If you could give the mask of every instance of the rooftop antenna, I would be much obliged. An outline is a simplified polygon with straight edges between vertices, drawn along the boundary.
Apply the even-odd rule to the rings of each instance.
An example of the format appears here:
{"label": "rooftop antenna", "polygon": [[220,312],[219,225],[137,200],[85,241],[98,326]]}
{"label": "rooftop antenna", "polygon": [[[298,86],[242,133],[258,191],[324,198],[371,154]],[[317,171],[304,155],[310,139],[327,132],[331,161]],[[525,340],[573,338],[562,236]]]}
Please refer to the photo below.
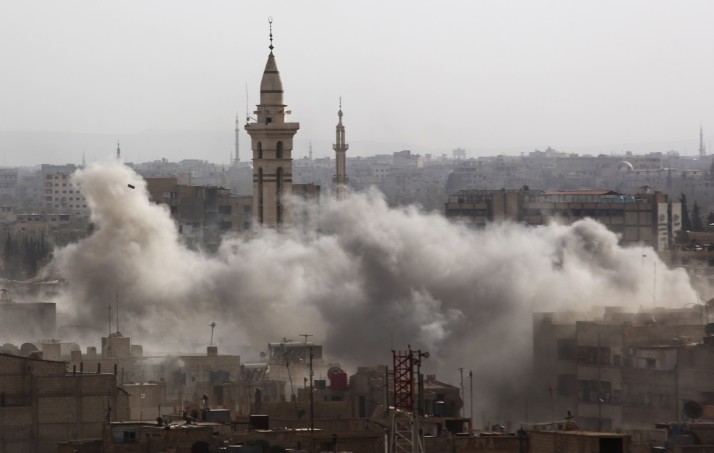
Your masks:
{"label": "rooftop antenna", "polygon": [[309,145],[309,159],[312,160],[313,158],[313,154],[312,143],[310,140]]}
{"label": "rooftop antenna", "polygon": [[249,114],[249,105],[248,88],[247,81],[245,84],[246,109],[246,123],[250,121],[252,119],[250,115]]}
{"label": "rooftop antenna", "polygon": [[209,325],[211,328],[211,332],[210,347],[213,347],[213,342],[214,330],[216,326],[216,324],[217,323],[213,322]]}
{"label": "rooftop antenna", "polygon": [[116,321],[117,333],[119,333],[120,332],[119,327],[119,294],[118,291],[115,295],[116,305]]}
{"label": "rooftop antenna", "polygon": [[238,113],[236,113],[235,126],[235,157],[231,156],[231,160],[230,164],[233,165],[238,164],[240,160],[239,154],[240,146],[240,137],[239,133],[240,129],[239,124],[239,118]]}
{"label": "rooftop antenna", "polygon": [[112,323],[111,318],[112,314],[111,305],[109,302],[108,307],[108,334],[111,334],[112,332]]}
{"label": "rooftop antenna", "polygon": [[304,337],[304,343],[307,343],[308,337],[315,336],[312,334],[300,334],[298,335]]}

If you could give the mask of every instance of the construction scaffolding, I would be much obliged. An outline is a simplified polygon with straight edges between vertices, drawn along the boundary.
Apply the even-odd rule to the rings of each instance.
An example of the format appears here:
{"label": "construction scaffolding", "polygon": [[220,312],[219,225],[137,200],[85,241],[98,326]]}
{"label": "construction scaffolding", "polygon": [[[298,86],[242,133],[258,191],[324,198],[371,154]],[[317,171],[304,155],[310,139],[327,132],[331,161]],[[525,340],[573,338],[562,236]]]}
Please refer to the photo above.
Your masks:
{"label": "construction scaffolding", "polygon": [[420,351],[412,351],[409,347],[408,351],[393,351],[393,371],[394,409],[390,434],[390,453],[424,453],[422,436],[419,426],[419,414],[415,412],[415,398],[414,389],[416,368],[416,377],[418,378],[421,358],[428,356]]}

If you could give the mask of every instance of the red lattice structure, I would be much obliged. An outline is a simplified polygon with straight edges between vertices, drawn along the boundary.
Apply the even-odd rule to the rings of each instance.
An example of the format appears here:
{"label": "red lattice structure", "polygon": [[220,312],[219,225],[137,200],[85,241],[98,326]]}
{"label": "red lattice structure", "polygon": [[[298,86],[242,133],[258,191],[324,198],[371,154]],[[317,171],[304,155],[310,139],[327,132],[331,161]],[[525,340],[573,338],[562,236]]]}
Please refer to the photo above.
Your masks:
{"label": "red lattice structure", "polygon": [[414,395],[413,390],[414,380],[413,353],[410,349],[409,351],[393,351],[393,359],[394,371],[393,375],[394,383],[394,408],[409,412],[413,412],[414,406]]}

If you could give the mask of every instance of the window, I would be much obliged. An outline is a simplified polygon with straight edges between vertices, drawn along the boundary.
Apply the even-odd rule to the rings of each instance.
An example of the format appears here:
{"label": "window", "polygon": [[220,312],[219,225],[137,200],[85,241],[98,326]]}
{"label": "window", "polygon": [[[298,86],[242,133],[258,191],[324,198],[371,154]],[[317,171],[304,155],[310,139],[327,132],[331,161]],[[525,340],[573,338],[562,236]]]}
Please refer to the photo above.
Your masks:
{"label": "window", "polygon": [[231,215],[232,213],[232,207],[229,205],[222,205],[218,207],[218,213],[220,214],[227,215]]}
{"label": "window", "polygon": [[117,430],[112,432],[112,438],[115,443],[133,443],[137,442],[137,431]]}
{"label": "window", "polygon": [[575,338],[567,338],[565,339],[557,339],[557,350],[558,360],[577,360],[577,346]]}
{"label": "window", "polygon": [[278,141],[277,143],[276,150],[276,158],[278,159],[282,159],[283,157],[283,145],[282,141]]}
{"label": "window", "polygon": [[610,348],[606,347],[579,346],[577,350],[578,356],[578,363],[582,364],[599,365],[610,365]]}
{"label": "window", "polygon": [[577,379],[575,374],[568,374],[564,375],[558,375],[558,379],[557,390],[559,395],[564,396],[568,396],[576,394],[578,390],[578,384]]}

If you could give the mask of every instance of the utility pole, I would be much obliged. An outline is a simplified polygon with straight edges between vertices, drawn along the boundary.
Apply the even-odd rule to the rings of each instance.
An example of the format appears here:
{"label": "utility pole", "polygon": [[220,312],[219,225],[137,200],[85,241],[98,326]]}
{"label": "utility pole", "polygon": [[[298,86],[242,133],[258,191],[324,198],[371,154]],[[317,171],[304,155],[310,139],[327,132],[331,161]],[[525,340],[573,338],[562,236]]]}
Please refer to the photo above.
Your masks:
{"label": "utility pole", "polygon": [[473,423],[473,373],[471,369],[468,374],[470,386],[470,429],[472,429]]}
{"label": "utility pole", "polygon": [[313,374],[313,348],[311,344],[309,351],[309,363],[310,371],[309,369],[310,389],[310,427],[311,437],[314,430],[314,409]]}
{"label": "utility pole", "polygon": [[211,328],[211,332],[210,347],[214,346],[213,345],[213,342],[214,330],[216,326],[216,324],[217,323],[213,322],[209,325]]}
{"label": "utility pole", "polygon": [[464,415],[464,402],[465,398],[464,387],[463,373],[464,369],[462,366],[460,369],[459,367],[460,377],[460,387],[462,403],[461,412],[461,416],[463,419]]}

